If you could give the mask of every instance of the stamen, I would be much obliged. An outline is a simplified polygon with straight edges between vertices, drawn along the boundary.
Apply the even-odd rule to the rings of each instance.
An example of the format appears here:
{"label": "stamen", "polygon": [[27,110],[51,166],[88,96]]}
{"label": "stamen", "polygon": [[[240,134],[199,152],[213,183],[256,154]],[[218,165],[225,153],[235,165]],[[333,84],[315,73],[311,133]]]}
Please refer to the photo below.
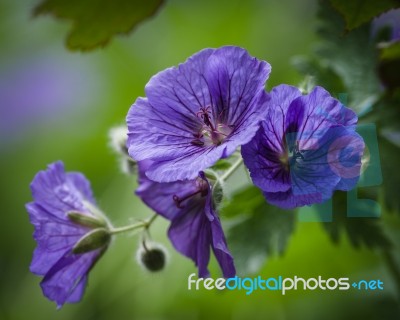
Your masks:
{"label": "stamen", "polygon": [[183,196],[182,198],[178,196],[175,194],[173,195],[173,199],[175,203],[176,206],[181,209],[185,207],[181,205],[182,202],[202,192],[202,190],[197,190],[196,192]]}
{"label": "stamen", "polygon": [[199,139],[195,139],[191,141],[191,144],[194,145],[198,146],[202,146],[204,145],[204,141],[203,141]]}
{"label": "stamen", "polygon": [[196,138],[191,141],[191,144],[198,146],[202,146],[219,145],[233,132],[234,126],[221,123],[217,120],[213,123],[211,115],[211,106],[201,107],[199,112],[196,113],[197,117],[201,118],[203,125],[199,132],[192,135]]}
{"label": "stamen", "polygon": [[208,193],[208,183],[203,179],[199,177],[196,182],[197,189],[193,192],[187,194],[180,197],[178,195],[174,194],[172,198],[176,206],[180,209],[185,208],[182,204],[182,202],[189,199],[198,194],[202,195],[201,196],[201,197],[205,197]]}

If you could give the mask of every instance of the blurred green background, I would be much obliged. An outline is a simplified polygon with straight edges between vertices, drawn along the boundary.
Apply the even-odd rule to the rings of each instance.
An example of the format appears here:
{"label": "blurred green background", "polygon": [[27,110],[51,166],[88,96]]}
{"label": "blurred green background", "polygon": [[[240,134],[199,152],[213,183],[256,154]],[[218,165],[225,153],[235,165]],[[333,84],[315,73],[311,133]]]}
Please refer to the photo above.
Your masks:
{"label": "blurred green background", "polygon": [[[339,245],[333,244],[319,223],[298,223],[284,255],[271,257],[257,274],[265,278],[274,276],[329,277],[348,277],[356,279],[382,279],[385,283],[385,291],[292,291],[283,296],[278,292],[259,291],[247,296],[244,291],[187,291],[187,276],[196,271],[192,262],[174,251],[166,238],[167,222],[158,218],[151,231],[153,239],[164,244],[169,250],[169,263],[165,270],[157,274],[146,272],[134,261],[139,237],[130,235],[117,238],[91,274],[84,299],[79,304],[67,305],[57,312],[55,304],[43,297],[39,286],[40,278],[31,274],[28,269],[35,243],[32,237],[33,228],[30,224],[24,205],[31,200],[29,184],[37,172],[56,160],[63,160],[68,171],[82,171],[90,180],[99,205],[117,227],[126,224],[137,218],[148,217],[151,213],[134,195],[136,180],[120,173],[117,159],[108,145],[108,129],[123,123],[128,110],[137,97],[144,95],[144,86],[154,73],[181,62],[194,53],[206,47],[217,47],[230,44],[244,47],[254,56],[268,61],[273,67],[267,88],[280,83],[299,84],[304,78],[289,64],[294,55],[309,55],[315,42],[316,0],[191,1],[168,0],[154,17],[140,25],[128,36],[117,36],[106,48],[83,54],[68,52],[62,42],[71,25],[66,21],[61,22],[51,17],[32,18],[31,12],[37,1],[0,1],[0,3],[0,270],[0,319],[220,319],[397,319],[398,311],[396,285],[381,253],[365,249],[354,249],[344,235]],[[384,215],[389,225],[398,231],[400,220],[392,215]],[[234,189],[241,178],[235,175],[229,182],[229,189]],[[218,278],[219,270],[213,259],[210,273]]]}

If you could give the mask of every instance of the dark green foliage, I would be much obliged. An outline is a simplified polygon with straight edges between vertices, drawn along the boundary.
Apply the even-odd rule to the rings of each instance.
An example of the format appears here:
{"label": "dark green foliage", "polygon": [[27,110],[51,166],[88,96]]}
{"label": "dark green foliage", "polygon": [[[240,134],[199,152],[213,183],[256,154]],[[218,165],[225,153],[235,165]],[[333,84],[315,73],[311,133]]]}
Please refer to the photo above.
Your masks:
{"label": "dark green foliage", "polygon": [[319,26],[317,31],[321,39],[316,48],[314,56],[295,59],[295,66],[300,72],[314,76],[316,84],[324,87],[334,95],[345,92],[348,96],[348,101],[342,101],[358,113],[366,112],[377,99],[381,90],[376,75],[376,71],[377,51],[373,42],[370,37],[370,31],[368,25],[363,26],[345,35],[341,31],[344,27],[344,22],[341,16],[335,11],[326,2],[321,2],[318,14],[319,20]]}
{"label": "dark green foliage", "polygon": [[395,43],[390,43],[381,48],[379,65],[378,66],[378,70],[379,76],[382,82],[388,90],[393,91],[400,88],[400,42],[393,42]]}
{"label": "dark green foliage", "polygon": [[[369,248],[389,249],[391,246],[391,242],[382,229],[380,218],[366,218],[362,217],[365,212],[368,208],[364,207],[365,202],[361,201],[354,204],[351,210],[356,210],[356,213],[352,212],[353,217],[349,217],[347,196],[348,196],[346,192],[337,191],[334,195],[333,200],[333,222],[322,223],[325,229],[334,243],[339,243],[341,235],[341,233],[345,233],[354,247],[358,248],[363,245]],[[361,217],[354,217],[358,214]],[[359,197],[364,198],[365,195]]]}
{"label": "dark green foliage", "polygon": [[391,211],[395,211],[400,212],[400,199],[398,189],[400,182],[400,172],[399,168],[400,162],[400,105],[400,96],[395,94],[392,95],[386,94],[380,100],[374,107],[372,111],[367,116],[364,121],[372,122],[376,123],[378,130],[378,138],[379,152],[381,156],[381,167],[383,179],[382,188],[386,207]]}
{"label": "dark green foliage", "polygon": [[148,0],[144,1],[136,0],[116,0],[112,1],[92,0],[78,1],[80,0],[71,0],[67,1],[61,0],[45,0],[35,8],[34,15],[45,14],[51,14],[59,18],[67,19],[72,21],[72,28],[66,39],[66,45],[71,50],[89,51],[99,47],[104,47],[115,34],[127,34],[137,25],[154,14],[162,4],[164,0]]}
{"label": "dark green foliage", "polygon": [[228,240],[229,247],[235,259],[235,264],[239,275],[245,275],[256,272],[261,268],[265,261],[270,255],[277,254],[283,255],[289,240],[289,239],[295,228],[295,215],[293,211],[283,210],[277,207],[269,205],[265,200],[260,190],[253,186],[249,186],[234,195],[231,203],[222,212],[227,216],[233,217],[235,216],[241,220],[238,224],[233,226],[229,231],[228,236]]}
{"label": "dark green foliage", "polygon": [[375,17],[393,8],[400,7],[400,2],[397,0],[378,0],[380,1],[372,0],[330,0],[333,7],[342,15],[346,22],[346,30],[349,31],[362,25],[370,21]]}

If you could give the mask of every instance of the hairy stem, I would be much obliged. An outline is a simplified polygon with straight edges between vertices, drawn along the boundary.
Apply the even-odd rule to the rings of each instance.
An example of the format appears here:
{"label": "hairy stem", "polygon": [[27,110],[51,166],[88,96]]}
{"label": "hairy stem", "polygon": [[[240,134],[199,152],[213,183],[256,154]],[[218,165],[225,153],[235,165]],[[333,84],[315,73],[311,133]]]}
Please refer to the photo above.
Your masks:
{"label": "hairy stem", "polygon": [[239,157],[233,164],[220,178],[224,183],[239,167],[243,162],[243,161],[242,157]]}
{"label": "hairy stem", "polygon": [[138,222],[133,224],[117,228],[111,228],[110,231],[111,234],[116,234],[128,232],[133,230],[142,228],[147,230],[152,224],[158,216],[158,214],[154,214],[149,220],[145,221]]}

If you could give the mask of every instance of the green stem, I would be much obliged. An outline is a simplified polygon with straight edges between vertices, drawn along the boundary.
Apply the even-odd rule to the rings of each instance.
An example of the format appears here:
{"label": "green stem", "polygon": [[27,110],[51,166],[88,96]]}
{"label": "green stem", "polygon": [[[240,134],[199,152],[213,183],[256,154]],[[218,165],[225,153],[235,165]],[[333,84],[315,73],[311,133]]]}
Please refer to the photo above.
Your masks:
{"label": "green stem", "polygon": [[147,230],[158,216],[159,215],[155,214],[147,221],[144,221],[121,227],[117,228],[112,228],[108,231],[112,234],[116,234],[128,232],[137,229],[143,228]]}
{"label": "green stem", "polygon": [[216,190],[217,186],[220,185],[222,186],[223,183],[237,170],[242,163],[243,161],[242,157],[240,156],[226,172],[220,177],[217,176],[217,180],[213,186],[213,189]]}
{"label": "green stem", "polygon": [[243,161],[242,157],[239,157],[233,164],[220,178],[224,183],[236,170],[243,162]]}

